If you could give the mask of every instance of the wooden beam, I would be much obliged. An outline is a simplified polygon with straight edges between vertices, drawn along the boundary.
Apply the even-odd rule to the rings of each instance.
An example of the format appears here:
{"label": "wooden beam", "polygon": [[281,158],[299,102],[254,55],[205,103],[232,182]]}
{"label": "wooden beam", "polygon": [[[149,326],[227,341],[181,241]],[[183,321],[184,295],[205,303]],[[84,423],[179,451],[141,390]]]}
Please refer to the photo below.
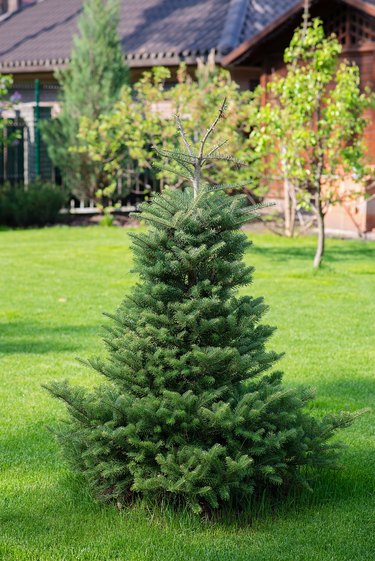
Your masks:
{"label": "wooden beam", "polygon": [[361,11],[371,16],[375,17],[375,5],[370,4],[364,0],[341,0],[350,6],[356,8]]}

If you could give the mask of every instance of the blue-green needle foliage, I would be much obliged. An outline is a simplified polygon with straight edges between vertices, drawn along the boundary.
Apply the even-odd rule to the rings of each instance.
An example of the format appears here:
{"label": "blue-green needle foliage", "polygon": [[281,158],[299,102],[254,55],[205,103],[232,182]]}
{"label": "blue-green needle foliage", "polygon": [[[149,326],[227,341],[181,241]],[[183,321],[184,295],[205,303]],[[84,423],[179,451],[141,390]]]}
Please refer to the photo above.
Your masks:
{"label": "blue-green needle foliage", "polygon": [[114,314],[105,340],[108,350],[107,358],[88,361],[90,366],[103,375],[107,381],[93,391],[63,383],[52,383],[48,387],[52,394],[68,403],[69,421],[58,430],[58,436],[75,468],[85,474],[98,496],[123,503],[135,496],[169,499],[189,506],[195,511],[218,508],[227,503],[242,504],[255,493],[273,486],[290,485],[294,480],[306,484],[306,467],[335,467],[337,459],[337,444],[327,443],[337,429],[349,425],[354,417],[348,413],[317,420],[303,409],[312,396],[311,390],[283,388],[281,371],[270,371],[280,355],[266,349],[266,344],[274,329],[260,322],[266,309],[263,299],[237,295],[237,289],[250,283],[253,270],[244,264],[243,257],[249,243],[240,227],[254,215],[242,195],[231,197],[222,191],[201,187],[200,190],[168,190],[142,206],[142,218],[150,225],[146,232],[132,234],[136,268],[140,281]]}

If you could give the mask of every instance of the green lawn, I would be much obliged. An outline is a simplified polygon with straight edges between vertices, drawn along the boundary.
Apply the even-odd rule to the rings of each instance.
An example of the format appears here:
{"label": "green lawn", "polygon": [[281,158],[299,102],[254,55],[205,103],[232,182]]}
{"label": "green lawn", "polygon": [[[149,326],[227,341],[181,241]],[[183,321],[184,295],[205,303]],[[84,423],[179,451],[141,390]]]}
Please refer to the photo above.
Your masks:
{"label": "green lawn", "polygon": [[[47,428],[65,415],[64,408],[41,388],[41,384],[55,378],[67,378],[91,385],[99,379],[75,360],[102,350],[100,342],[102,311],[112,311],[134,282],[127,231],[122,229],[80,228],[54,228],[42,230],[0,232],[0,390],[1,394],[0,559],[10,561],[375,561],[375,429],[373,413],[360,418],[342,437],[348,446],[342,456],[345,467],[341,472],[318,474],[314,493],[290,498],[283,507],[258,509],[258,516],[207,521],[185,514],[148,512],[142,507],[119,512],[112,507],[99,505],[88,494],[84,483],[68,471]],[[375,243],[330,240],[324,269],[315,276],[311,269],[314,238],[289,240],[258,234],[246,260],[256,266],[254,285],[246,290],[264,295],[271,308],[266,320],[279,327],[272,343],[274,348],[288,353],[282,362],[286,384],[307,384],[316,386],[318,393],[313,407],[317,415],[346,408],[353,410],[374,405],[375,383]]]}

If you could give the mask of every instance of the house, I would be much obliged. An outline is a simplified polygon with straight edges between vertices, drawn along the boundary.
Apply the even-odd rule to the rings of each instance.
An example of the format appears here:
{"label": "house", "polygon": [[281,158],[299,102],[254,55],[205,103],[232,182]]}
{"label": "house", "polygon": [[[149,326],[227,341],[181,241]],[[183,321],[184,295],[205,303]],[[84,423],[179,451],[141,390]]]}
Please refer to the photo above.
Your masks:
{"label": "house", "polygon": [[[14,80],[13,92],[22,97],[18,105],[17,124],[27,124],[23,131],[23,142],[8,149],[3,166],[3,176],[13,181],[32,180],[37,174],[47,179],[54,173],[43,142],[35,133],[35,121],[50,117],[57,107],[58,85],[54,77],[54,70],[66,67],[69,60],[73,36],[77,31],[77,20],[82,10],[82,0],[7,0],[8,13],[0,17],[0,72],[13,74]],[[215,50],[216,61],[220,65],[221,58],[272,21],[275,16],[283,14],[287,8],[294,4],[296,0],[283,0],[275,10],[273,0],[264,0],[261,5],[258,0],[122,0],[119,32],[133,80],[137,80],[143,71],[156,65],[169,66],[173,72],[182,60],[193,68],[198,57],[207,55],[211,50]],[[252,87],[258,78],[258,70],[250,67],[244,69],[235,67],[232,76],[245,88]],[[35,99],[39,99],[37,112]]]}
{"label": "house", "polygon": [[[137,79],[144,70],[157,65],[169,66],[173,72],[183,60],[193,69],[198,57],[206,56],[214,49],[217,63],[229,69],[233,78],[243,89],[252,88],[259,82],[265,85],[272,75],[283,68],[282,53],[289,42],[294,29],[301,21],[303,2],[294,0],[121,0],[121,15],[119,32],[133,81]],[[53,171],[45,155],[46,149],[35,134],[35,120],[49,117],[57,105],[58,87],[53,71],[68,65],[73,36],[77,29],[77,19],[82,9],[82,0],[5,0],[9,11],[0,17],[0,72],[13,74],[14,88],[22,97],[17,118],[26,124],[26,136],[17,150],[23,152],[23,174],[26,181],[34,177],[37,172],[48,178]],[[360,66],[363,83],[375,87],[375,0],[311,0],[312,16],[320,15],[328,32],[335,32],[344,46],[344,56],[356,62]],[[355,208],[335,210],[330,218],[331,226],[337,229],[369,231],[375,227],[375,201],[359,201]],[[373,119],[374,126],[369,127],[367,135],[370,156],[375,159],[375,113]],[[36,114],[36,97],[39,101]]]}

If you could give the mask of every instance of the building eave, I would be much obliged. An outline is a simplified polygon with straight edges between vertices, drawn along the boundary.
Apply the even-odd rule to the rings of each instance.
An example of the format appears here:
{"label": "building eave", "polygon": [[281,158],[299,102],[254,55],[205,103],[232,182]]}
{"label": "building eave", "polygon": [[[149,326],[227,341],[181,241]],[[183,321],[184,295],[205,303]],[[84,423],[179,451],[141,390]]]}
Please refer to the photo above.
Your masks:
{"label": "building eave", "polygon": [[[165,52],[159,53],[130,53],[125,58],[127,63],[130,68],[141,68],[159,66],[177,66],[183,62],[189,65],[196,65],[198,57],[206,57],[209,52],[186,52],[181,53]],[[45,72],[52,72],[56,70],[65,68],[69,64],[70,58],[57,58],[59,59],[19,60],[0,61],[0,72],[15,74],[22,73]],[[216,52],[215,59],[217,63],[221,63],[221,55]]]}
{"label": "building eave", "polygon": [[51,59],[27,60],[5,61],[0,61],[0,73],[9,73],[13,74],[33,72],[52,72],[57,69],[65,67],[69,63],[69,59],[58,58],[60,59]]}
{"label": "building eave", "polygon": [[[127,63],[130,68],[137,68],[159,66],[177,66],[183,62],[189,65],[194,65],[197,63],[197,59],[201,57],[207,57],[209,53],[208,51],[202,52],[183,51],[182,53],[167,52],[153,53],[128,53],[125,58]],[[221,56],[217,51],[215,54],[215,60],[217,63],[221,63]]]}

